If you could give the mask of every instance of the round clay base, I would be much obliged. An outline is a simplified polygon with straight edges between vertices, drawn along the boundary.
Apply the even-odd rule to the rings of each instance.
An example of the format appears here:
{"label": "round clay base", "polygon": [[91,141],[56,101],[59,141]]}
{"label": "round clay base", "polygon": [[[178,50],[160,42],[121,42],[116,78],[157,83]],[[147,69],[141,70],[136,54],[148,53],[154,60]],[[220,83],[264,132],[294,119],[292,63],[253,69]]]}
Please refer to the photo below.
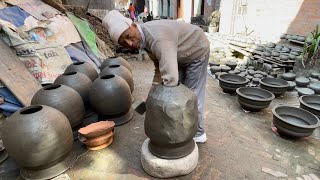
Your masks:
{"label": "round clay base", "polygon": [[87,149],[92,150],[99,150],[103,149],[107,147],[113,142],[113,138],[112,138],[106,143],[95,147],[91,147],[87,146]]}
{"label": "round clay base", "polygon": [[192,172],[196,167],[198,163],[199,155],[199,153],[198,148],[196,144],[194,150],[188,155],[182,158],[178,159],[162,159],[157,157],[150,152],[148,147],[149,145],[150,140],[148,137],[144,142],[142,146],[141,155],[141,161],[143,169],[151,176],[158,178],[169,178],[179,176],[186,175]]}
{"label": "round clay base", "polygon": [[125,114],[121,115],[117,117],[111,116],[107,116],[99,115],[98,119],[101,120],[103,120],[114,121],[115,125],[115,126],[119,126],[124,124],[128,122],[132,119],[133,115],[133,108],[131,107],[129,111]]}
{"label": "round clay base", "polygon": [[62,161],[53,166],[46,169],[38,170],[23,169],[23,167],[20,171],[20,176],[24,179],[50,179],[55,177],[63,173],[71,167],[74,162],[75,162],[77,157],[76,156],[72,156],[70,152],[69,155]]}

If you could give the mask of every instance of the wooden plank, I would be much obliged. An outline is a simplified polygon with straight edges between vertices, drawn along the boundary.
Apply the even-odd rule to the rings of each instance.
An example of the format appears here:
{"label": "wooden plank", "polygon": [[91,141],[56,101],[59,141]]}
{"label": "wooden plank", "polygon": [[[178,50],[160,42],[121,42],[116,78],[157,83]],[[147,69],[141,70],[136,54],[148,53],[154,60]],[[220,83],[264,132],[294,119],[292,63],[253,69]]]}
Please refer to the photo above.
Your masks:
{"label": "wooden plank", "polygon": [[304,42],[299,41],[295,40],[291,40],[290,38],[289,42],[296,43],[302,45],[304,45]]}
{"label": "wooden plank", "polygon": [[18,58],[9,46],[1,39],[0,42],[0,79],[3,83],[15,96],[24,106],[30,105],[33,95],[42,87],[39,82],[35,79],[25,66]]}
{"label": "wooden plank", "polygon": [[240,53],[241,53],[246,56],[251,57],[252,57],[252,54],[247,52],[247,51],[241,49],[241,48],[231,45],[229,45],[230,48]]}

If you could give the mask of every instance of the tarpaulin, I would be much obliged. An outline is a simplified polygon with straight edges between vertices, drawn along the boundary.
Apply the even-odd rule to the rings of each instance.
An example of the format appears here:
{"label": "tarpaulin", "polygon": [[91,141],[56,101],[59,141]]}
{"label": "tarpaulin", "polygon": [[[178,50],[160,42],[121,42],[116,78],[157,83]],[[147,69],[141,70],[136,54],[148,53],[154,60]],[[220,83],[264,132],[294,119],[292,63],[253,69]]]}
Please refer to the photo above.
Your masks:
{"label": "tarpaulin", "polygon": [[17,6],[11,6],[13,7],[9,7],[2,9],[0,9],[0,19],[2,19],[6,21],[10,22],[16,26],[16,27],[20,27],[20,26],[24,25],[24,20],[31,15],[25,11]]}
{"label": "tarpaulin", "polygon": [[2,112],[5,116],[9,116],[16,111],[22,108],[23,106],[11,92],[6,88],[0,88],[0,97],[3,97],[4,99],[4,103],[0,105],[0,110],[1,108]]}

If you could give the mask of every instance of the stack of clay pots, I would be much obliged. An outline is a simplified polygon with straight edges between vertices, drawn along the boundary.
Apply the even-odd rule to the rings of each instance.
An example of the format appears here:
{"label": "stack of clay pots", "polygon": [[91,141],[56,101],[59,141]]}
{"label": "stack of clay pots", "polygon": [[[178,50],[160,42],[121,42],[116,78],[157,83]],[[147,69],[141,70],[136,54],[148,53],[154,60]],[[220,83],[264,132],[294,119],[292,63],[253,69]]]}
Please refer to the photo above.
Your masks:
{"label": "stack of clay pots", "polygon": [[132,119],[133,115],[133,111],[131,107],[132,101],[132,93],[134,89],[132,75],[129,63],[121,57],[112,57],[105,60],[102,64],[100,68],[101,70],[100,77],[94,81],[90,90],[89,95],[89,99],[91,106],[99,116],[99,120],[105,120],[114,121],[116,126],[121,125],[127,122]]}
{"label": "stack of clay pots", "polygon": [[83,128],[79,129],[79,140],[84,144],[85,144],[88,149],[93,150],[99,150],[107,147],[112,143],[114,134],[114,129],[115,123],[111,121],[99,121],[101,122],[93,123]]}

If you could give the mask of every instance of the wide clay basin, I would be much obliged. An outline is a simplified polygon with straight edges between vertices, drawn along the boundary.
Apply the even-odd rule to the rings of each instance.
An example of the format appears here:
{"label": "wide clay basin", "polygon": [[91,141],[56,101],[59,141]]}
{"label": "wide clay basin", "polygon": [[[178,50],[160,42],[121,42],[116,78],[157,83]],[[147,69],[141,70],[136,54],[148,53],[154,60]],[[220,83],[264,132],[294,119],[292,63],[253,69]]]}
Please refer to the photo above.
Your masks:
{"label": "wide clay basin", "polygon": [[271,102],[275,97],[274,94],[266,90],[254,87],[240,87],[242,88],[238,88],[236,91],[238,95],[238,101],[243,109],[250,111],[258,111],[265,108],[269,107],[269,106]]}
{"label": "wide clay basin", "polygon": [[278,131],[279,134],[290,138],[300,138],[310,136],[316,128],[320,126],[319,118],[310,112],[303,109],[291,106],[280,106],[276,107],[272,110],[273,114],[273,122]]}
{"label": "wide clay basin", "polygon": [[318,117],[319,119],[320,117],[320,96],[316,95],[307,95],[299,97],[300,107],[301,108],[306,110],[312,113]]}
{"label": "wide clay basin", "polygon": [[277,97],[285,93],[289,85],[287,81],[282,79],[276,78],[267,78],[269,77],[261,79],[259,83],[261,88],[267,90],[271,92]]}
{"label": "wide clay basin", "polygon": [[235,74],[223,74],[219,76],[218,75],[219,82],[219,86],[222,88],[224,92],[229,93],[235,93],[237,88],[244,87],[249,83],[249,80],[245,78]]}

